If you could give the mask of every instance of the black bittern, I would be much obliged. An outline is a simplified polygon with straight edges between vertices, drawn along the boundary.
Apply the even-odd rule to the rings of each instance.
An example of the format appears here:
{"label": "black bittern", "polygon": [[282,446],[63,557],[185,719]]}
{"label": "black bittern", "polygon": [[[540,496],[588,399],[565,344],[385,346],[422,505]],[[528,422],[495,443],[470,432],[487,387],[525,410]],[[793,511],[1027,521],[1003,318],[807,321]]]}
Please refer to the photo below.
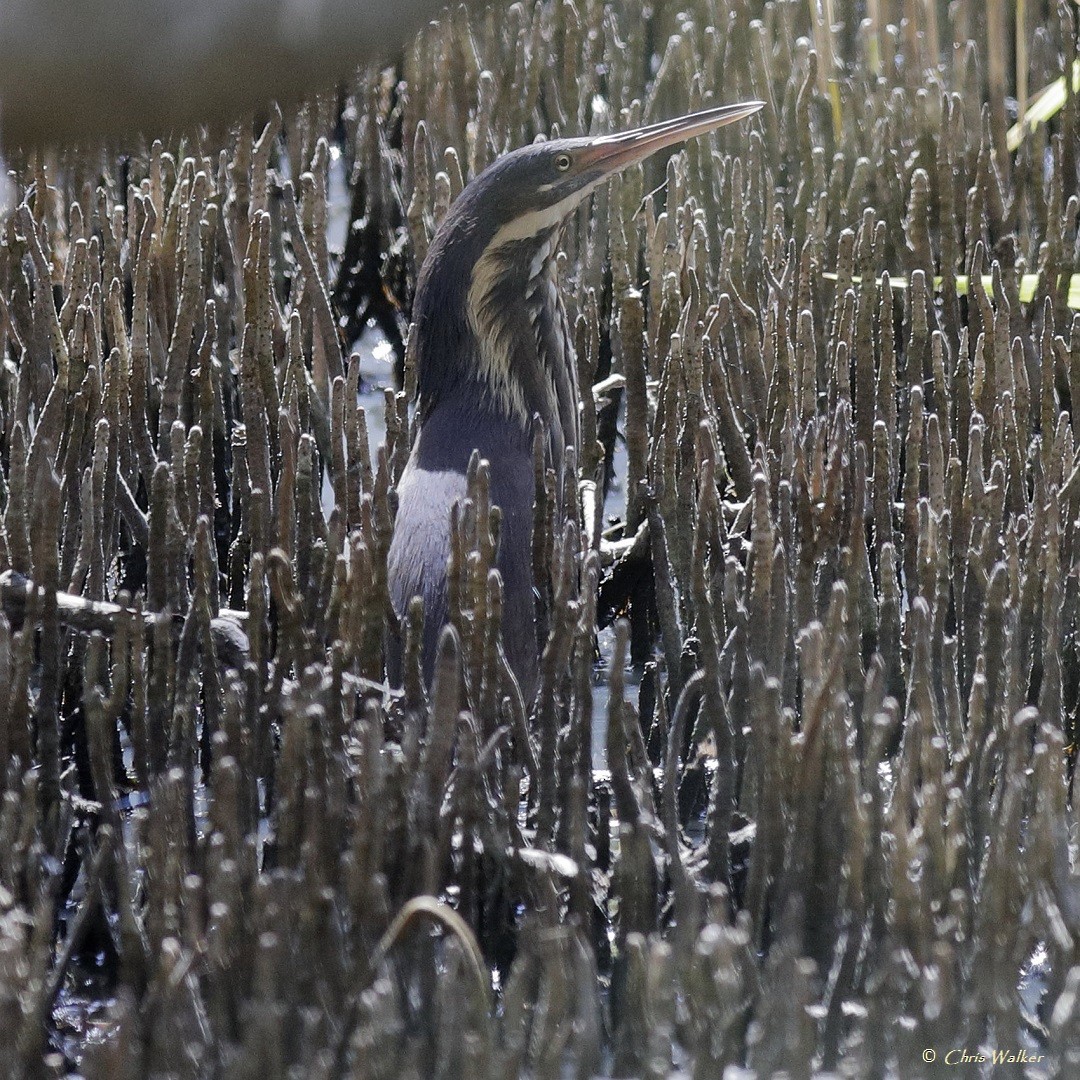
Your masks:
{"label": "black bittern", "polygon": [[665,148],[752,115],[763,103],[748,102],[715,108],[618,134],[537,142],[504,155],[472,180],[452,205],[431,244],[417,281],[412,329],[418,388],[418,430],[398,488],[399,505],[389,557],[390,598],[400,616],[414,595],[422,596],[425,610],[424,659],[426,676],[430,679],[436,643],[449,611],[447,581],[451,507],[465,497],[467,468],[474,449],[489,462],[492,502],[501,508],[502,523],[497,565],[504,585],[503,640],[507,657],[528,698],[535,681],[537,657],[531,548],[534,500],[533,442],[536,424],[543,426],[549,465],[561,475],[566,448],[578,445],[580,405],[572,340],[555,275],[555,256],[561,225],[590,192],[612,175]]}

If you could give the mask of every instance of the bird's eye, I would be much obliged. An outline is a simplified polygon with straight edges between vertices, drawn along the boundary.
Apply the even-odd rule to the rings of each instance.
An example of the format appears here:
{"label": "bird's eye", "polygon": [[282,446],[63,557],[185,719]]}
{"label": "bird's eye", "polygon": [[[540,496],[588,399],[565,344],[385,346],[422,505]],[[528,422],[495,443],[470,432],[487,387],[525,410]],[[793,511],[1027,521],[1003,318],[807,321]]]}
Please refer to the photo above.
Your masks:
{"label": "bird's eye", "polygon": [[554,165],[557,170],[561,172],[567,171],[571,165],[571,159],[569,155],[565,153],[559,153],[554,159]]}

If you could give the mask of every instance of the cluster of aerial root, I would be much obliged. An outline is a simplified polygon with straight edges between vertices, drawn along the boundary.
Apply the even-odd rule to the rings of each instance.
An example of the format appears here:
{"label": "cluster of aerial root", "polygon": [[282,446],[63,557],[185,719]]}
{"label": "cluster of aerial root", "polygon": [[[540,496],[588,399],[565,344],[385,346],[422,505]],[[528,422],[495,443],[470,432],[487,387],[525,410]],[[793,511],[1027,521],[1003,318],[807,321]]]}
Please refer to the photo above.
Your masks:
{"label": "cluster of aerial root", "polygon": [[[835,0],[829,27],[804,2],[628,4],[559,0],[450,13],[421,32],[397,69],[363,73],[333,96],[239,125],[223,146],[204,132],[119,157],[108,148],[8,154],[18,200],[0,231],[0,1037],[11,1075],[429,1078],[755,1075],[921,1075],[929,1052],[1027,1053],[1047,1075],[1074,1076],[1080,1062],[1080,883],[1076,855],[1080,466],[1073,416],[1080,399],[1080,316],[1070,308],[1070,275],[1079,272],[1076,98],[1009,150],[1005,91],[1018,74],[988,55],[977,4],[883,4],[860,26],[862,5]],[[476,460],[452,524],[450,612],[429,686],[421,671],[422,609],[391,612],[385,572],[416,375],[405,337],[412,286],[436,226],[463,185],[499,153],[544,133],[600,133],[747,97],[765,101],[760,115],[614,180],[569,222],[559,260],[581,376],[584,439],[563,476],[538,467],[533,552],[538,604],[539,688],[527,700],[500,649],[499,529],[486,464]],[[1033,89],[1073,69],[1076,5],[1046,2],[1025,7],[1035,30],[1024,76]],[[372,376],[353,344],[372,320],[398,352],[404,390],[387,389],[381,418],[357,405]],[[387,642],[402,650],[403,686],[385,683]]]}

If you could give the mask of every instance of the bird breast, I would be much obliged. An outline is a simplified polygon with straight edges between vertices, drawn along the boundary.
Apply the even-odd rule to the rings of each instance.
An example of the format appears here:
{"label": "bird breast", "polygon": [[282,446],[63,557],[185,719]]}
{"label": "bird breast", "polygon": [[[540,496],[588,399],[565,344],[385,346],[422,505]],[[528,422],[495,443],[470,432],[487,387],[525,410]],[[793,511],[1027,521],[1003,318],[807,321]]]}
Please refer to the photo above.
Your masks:
{"label": "bird breast", "polygon": [[554,259],[557,243],[557,229],[537,240],[515,240],[491,246],[475,264],[468,292],[468,319],[477,343],[479,373],[492,399],[527,430],[537,414],[548,431],[554,466],[560,467],[566,445],[577,445],[577,385],[575,359],[568,324],[557,285]]}

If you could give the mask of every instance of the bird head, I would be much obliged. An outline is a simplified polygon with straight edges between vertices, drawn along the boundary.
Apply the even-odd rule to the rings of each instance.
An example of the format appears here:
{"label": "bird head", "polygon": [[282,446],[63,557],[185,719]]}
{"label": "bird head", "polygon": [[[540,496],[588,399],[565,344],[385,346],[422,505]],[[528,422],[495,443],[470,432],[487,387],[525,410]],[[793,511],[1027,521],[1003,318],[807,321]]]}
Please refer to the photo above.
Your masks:
{"label": "bird head", "polygon": [[547,422],[561,418],[563,428],[574,427],[564,399],[577,394],[561,384],[575,376],[555,369],[572,361],[565,348],[551,266],[561,226],[592,190],[619,172],[664,149],[754,114],[764,103],[754,101],[718,107],[615,134],[552,140],[528,145],[504,155],[475,177],[452,205],[433,240],[418,279],[413,315],[418,342],[418,384],[422,413],[465,381],[480,385],[488,398],[527,424],[535,413]]}
{"label": "bird head", "polygon": [[491,212],[491,222],[497,226],[491,241],[498,246],[500,238],[516,240],[538,237],[559,226],[594,189],[612,176],[662,150],[750,116],[762,108],[763,102],[753,101],[717,107],[624,132],[594,137],[564,138],[531,144],[504,155],[480,174],[462,194]]}

